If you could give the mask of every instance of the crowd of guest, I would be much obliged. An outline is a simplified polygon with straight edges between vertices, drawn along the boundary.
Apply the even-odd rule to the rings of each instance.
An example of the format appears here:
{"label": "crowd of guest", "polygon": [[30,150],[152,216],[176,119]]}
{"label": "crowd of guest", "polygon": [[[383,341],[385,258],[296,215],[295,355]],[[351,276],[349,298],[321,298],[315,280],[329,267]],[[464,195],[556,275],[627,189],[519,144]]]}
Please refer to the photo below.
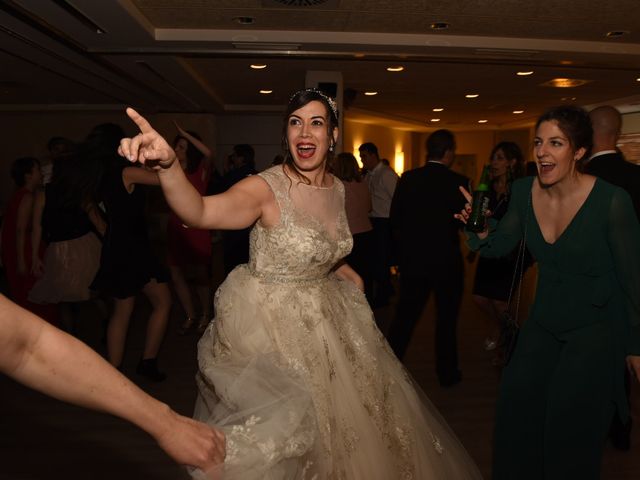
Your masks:
{"label": "crowd of guest", "polygon": [[[62,137],[53,137],[47,144],[49,155],[40,160],[33,157],[22,157],[13,162],[10,172],[16,188],[4,212],[0,250],[7,295],[17,304],[73,335],[78,335],[78,316],[84,302],[93,302],[100,313],[104,314],[103,325],[106,357],[115,368],[122,369],[129,324],[139,295],[144,295],[151,306],[142,353],[135,372],[152,381],[163,381],[167,375],[157,366],[172,307],[184,316],[177,329],[178,334],[202,332],[214,315],[211,262],[213,231],[187,228],[174,213],[169,212],[166,231],[162,238],[151,238],[147,201],[148,189],[158,185],[157,173],[128,163],[117,154],[117,147],[125,132],[117,124],[107,123],[95,126],[85,138],[78,142]],[[185,130],[175,123],[177,131],[173,147],[187,178],[202,195],[222,192],[246,176],[255,174],[254,149],[248,144],[235,145],[220,175],[213,164],[213,153],[196,132]],[[249,228],[242,231],[222,232],[224,254],[225,274],[248,259]]]}

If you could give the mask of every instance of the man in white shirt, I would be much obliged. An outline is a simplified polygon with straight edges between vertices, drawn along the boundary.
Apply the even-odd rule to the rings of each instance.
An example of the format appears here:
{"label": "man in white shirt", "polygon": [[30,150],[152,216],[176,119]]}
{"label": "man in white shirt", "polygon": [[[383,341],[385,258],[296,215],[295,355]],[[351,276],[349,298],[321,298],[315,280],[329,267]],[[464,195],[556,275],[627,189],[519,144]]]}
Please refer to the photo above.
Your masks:
{"label": "man in white shirt", "polygon": [[366,177],[372,200],[372,209],[370,213],[370,218],[374,233],[374,256],[371,260],[373,273],[373,292],[372,307],[386,306],[393,291],[390,279],[391,247],[391,231],[389,221],[389,215],[391,203],[398,179],[398,175],[387,165],[380,160],[377,147],[370,141],[359,146],[360,157],[367,172]]}

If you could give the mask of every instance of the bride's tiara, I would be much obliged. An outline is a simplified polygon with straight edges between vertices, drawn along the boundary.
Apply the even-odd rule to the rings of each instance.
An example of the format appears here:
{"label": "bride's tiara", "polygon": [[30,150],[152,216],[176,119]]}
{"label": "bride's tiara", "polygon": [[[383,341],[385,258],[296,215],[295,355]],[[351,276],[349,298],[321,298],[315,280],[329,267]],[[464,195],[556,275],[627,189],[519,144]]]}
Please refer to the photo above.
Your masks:
{"label": "bride's tiara", "polygon": [[334,99],[325,94],[324,92],[316,88],[307,88],[298,91],[291,95],[289,102],[290,102],[296,97],[304,92],[312,92],[317,94],[325,100],[329,106],[333,114],[336,119],[338,118],[338,112],[337,105]]}

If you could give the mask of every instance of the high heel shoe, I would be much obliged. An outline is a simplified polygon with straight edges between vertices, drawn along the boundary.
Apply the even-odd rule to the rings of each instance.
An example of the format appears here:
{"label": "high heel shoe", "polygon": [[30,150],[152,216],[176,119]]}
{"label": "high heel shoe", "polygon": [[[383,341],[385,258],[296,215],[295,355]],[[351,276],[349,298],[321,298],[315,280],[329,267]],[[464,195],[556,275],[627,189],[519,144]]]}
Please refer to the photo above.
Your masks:
{"label": "high heel shoe", "polygon": [[180,335],[185,335],[194,329],[195,323],[194,319],[190,317],[186,317],[182,324],[178,327],[177,332]]}
{"label": "high heel shoe", "polygon": [[136,372],[137,374],[145,377],[153,381],[158,382],[165,380],[167,376],[164,372],[160,372],[157,367],[157,358],[150,358],[148,359],[141,359],[137,367]]}

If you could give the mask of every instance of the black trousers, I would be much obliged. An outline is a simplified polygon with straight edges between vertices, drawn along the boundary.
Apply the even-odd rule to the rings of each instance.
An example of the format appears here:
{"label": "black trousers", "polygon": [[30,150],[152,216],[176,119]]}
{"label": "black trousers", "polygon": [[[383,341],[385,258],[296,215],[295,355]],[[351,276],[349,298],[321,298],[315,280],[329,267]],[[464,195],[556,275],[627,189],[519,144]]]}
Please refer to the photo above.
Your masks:
{"label": "black trousers", "polygon": [[372,302],[373,286],[371,262],[374,257],[374,252],[373,248],[374,242],[374,235],[372,229],[370,231],[359,233],[353,235],[353,247],[351,253],[344,259],[361,277],[364,283],[365,289],[365,294],[370,304]]}
{"label": "black trousers", "polygon": [[390,273],[392,242],[392,236],[389,218],[369,217],[373,227],[373,255],[371,259],[371,272],[373,283],[373,296],[376,301],[386,302],[393,292]]}
{"label": "black trousers", "polygon": [[441,266],[429,269],[428,275],[420,276],[414,276],[404,273],[400,268],[400,293],[395,316],[390,328],[388,336],[389,343],[399,359],[403,358],[418,320],[421,316],[431,292],[434,291],[437,312],[435,338],[436,369],[440,382],[446,382],[459,375],[457,344],[457,323],[460,305],[463,292],[463,270],[461,265],[457,268]]}

